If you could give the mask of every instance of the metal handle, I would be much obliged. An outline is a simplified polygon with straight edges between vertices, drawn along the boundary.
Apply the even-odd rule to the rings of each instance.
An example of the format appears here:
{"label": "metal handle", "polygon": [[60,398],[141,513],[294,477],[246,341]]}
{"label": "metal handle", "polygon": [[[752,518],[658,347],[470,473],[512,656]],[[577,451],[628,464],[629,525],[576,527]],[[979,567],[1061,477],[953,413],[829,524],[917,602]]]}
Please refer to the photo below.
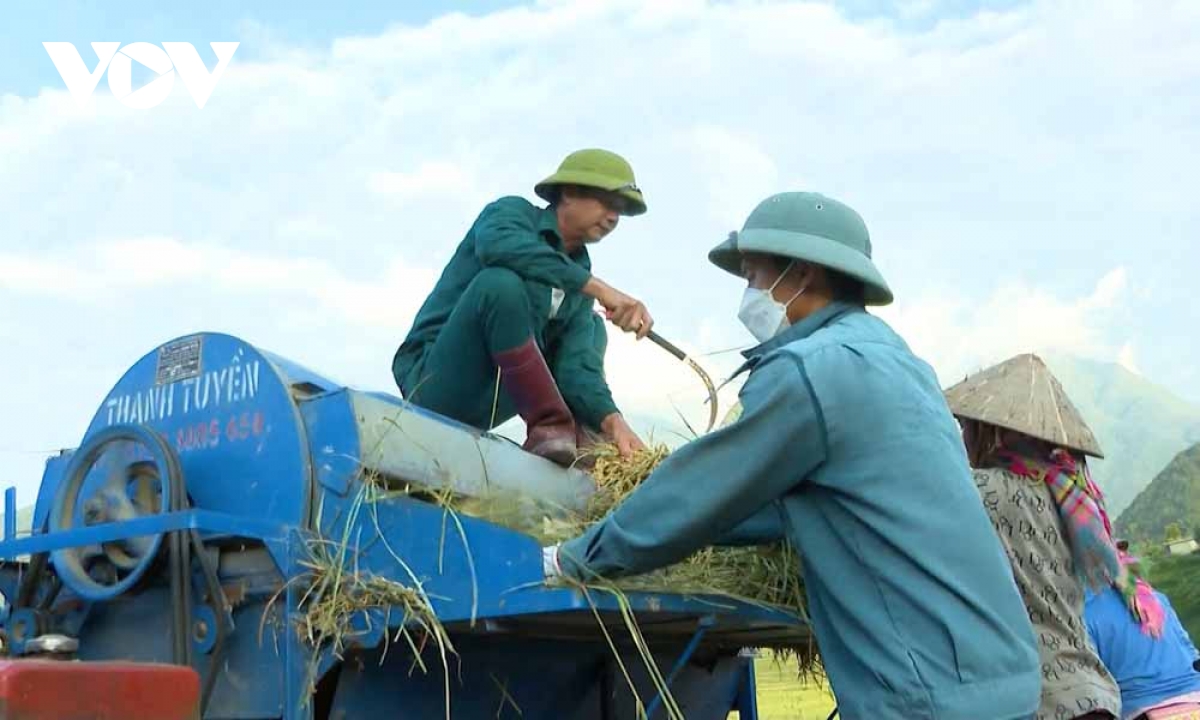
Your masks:
{"label": "metal handle", "polygon": [[687,359],[687,355],[680,349],[651,330],[646,336],[656,344],[666,350],[680,360],[683,361]]}

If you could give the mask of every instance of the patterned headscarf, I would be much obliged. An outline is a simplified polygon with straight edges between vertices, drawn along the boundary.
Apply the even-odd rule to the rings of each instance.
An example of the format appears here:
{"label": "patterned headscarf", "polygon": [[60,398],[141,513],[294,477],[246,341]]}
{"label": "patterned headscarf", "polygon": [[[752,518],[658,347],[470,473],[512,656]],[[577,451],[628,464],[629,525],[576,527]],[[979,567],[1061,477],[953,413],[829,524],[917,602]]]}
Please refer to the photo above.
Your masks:
{"label": "patterned headscarf", "polygon": [[1142,576],[1140,563],[1137,558],[1123,551],[1118,551],[1121,565],[1128,570],[1127,576],[1134,578],[1135,582],[1125,584],[1132,587],[1128,590],[1120,588],[1127,604],[1131,604],[1130,593],[1133,597],[1131,607],[1135,615],[1140,621],[1142,632],[1157,638],[1162,637],[1162,629],[1165,623],[1165,613],[1153,588]]}
{"label": "patterned headscarf", "polygon": [[1103,494],[1091,478],[1085,463],[1078,462],[1069,451],[1059,448],[1053,450],[1047,460],[1039,460],[1027,454],[1002,448],[995,451],[995,456],[1010,471],[1020,476],[1044,482],[1050,489],[1067,533],[1076,573],[1084,584],[1094,589],[1102,589],[1110,585],[1121,593],[1135,619],[1139,621],[1143,632],[1156,637],[1161,635],[1164,613],[1149,584],[1142,579],[1139,565],[1135,559],[1118,550],[1114,541],[1111,523],[1105,510]]}

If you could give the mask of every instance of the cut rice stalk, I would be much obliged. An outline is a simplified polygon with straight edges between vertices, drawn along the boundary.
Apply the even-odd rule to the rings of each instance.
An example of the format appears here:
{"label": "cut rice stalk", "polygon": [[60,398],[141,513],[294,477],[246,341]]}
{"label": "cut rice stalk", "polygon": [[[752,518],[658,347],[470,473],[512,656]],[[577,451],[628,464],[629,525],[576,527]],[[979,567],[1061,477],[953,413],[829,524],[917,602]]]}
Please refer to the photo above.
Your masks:
{"label": "cut rice stalk", "polygon": [[[608,592],[619,591],[664,592],[691,595],[717,595],[788,612],[807,621],[805,596],[801,579],[800,557],[786,541],[770,545],[738,547],[707,547],[676,564],[649,573],[588,585]],[[459,512],[513,528],[534,536],[545,545],[572,539],[603,518],[634,491],[671,452],[665,445],[653,443],[629,458],[622,458],[614,445],[602,444],[589,449],[587,459],[595,464],[590,471],[596,482],[596,491],[582,512],[530,515],[528,502],[509,493],[486,498],[452,499]],[[820,672],[815,648],[811,641],[803,647],[772,648],[781,656],[795,662],[802,676]]]}

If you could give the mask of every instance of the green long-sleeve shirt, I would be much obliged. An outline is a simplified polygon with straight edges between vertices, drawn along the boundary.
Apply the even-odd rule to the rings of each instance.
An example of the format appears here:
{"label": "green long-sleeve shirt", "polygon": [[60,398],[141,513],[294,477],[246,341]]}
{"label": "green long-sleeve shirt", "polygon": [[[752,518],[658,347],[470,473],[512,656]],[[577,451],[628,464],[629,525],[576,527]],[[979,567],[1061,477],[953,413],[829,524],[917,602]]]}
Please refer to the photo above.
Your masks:
{"label": "green long-sleeve shirt", "polygon": [[605,378],[603,364],[607,341],[604,325],[594,311],[594,300],[580,292],[591,276],[591,262],[585,247],[570,255],[566,254],[553,209],[541,208],[518,196],[505,196],[487,205],[463,238],[433,290],[420,309],[408,335],[398,350],[396,361],[401,372],[418,362],[450,317],[471,281],[485,268],[507,268],[525,280],[530,304],[534,337],[543,351],[565,401],[579,420],[596,429],[605,417],[618,411]]}

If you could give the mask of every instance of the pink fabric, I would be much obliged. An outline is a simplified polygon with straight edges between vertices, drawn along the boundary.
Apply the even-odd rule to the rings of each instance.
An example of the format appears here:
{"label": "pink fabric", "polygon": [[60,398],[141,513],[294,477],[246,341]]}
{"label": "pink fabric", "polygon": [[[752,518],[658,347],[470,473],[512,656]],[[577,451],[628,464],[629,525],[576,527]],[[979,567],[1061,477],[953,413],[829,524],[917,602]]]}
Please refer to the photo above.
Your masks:
{"label": "pink fabric", "polygon": [[[1153,591],[1152,586],[1138,575],[1131,572],[1130,576],[1135,579],[1135,593],[1136,605],[1135,612],[1140,614],[1142,632],[1155,637],[1161,637],[1163,627],[1165,623],[1165,612]],[[1119,551],[1120,560],[1123,567],[1136,570],[1138,563],[1136,558],[1123,551]]]}
{"label": "pink fabric", "polygon": [[1155,705],[1148,707],[1138,708],[1130,711],[1126,711],[1123,715],[1123,720],[1131,720],[1143,714],[1155,710],[1171,710],[1174,705],[1200,705],[1200,692],[1194,692],[1171,698]]}

